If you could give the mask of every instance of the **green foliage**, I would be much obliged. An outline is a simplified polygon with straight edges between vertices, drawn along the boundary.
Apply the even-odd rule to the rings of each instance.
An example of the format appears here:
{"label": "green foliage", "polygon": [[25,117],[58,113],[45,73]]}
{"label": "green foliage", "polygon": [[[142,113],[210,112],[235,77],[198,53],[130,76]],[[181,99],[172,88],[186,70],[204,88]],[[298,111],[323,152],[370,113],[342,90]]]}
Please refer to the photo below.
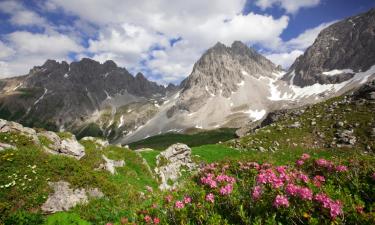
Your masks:
{"label": "green foliage", "polygon": [[6,219],[4,223],[6,225],[39,225],[43,224],[44,220],[44,218],[41,214],[37,213],[32,213],[25,211],[17,211]]}
{"label": "green foliage", "polygon": [[132,149],[147,148],[151,148],[157,150],[164,150],[171,145],[177,143],[182,143],[186,144],[191,147],[199,146],[207,144],[212,144],[217,143],[220,141],[226,141],[235,138],[235,129],[224,128],[222,129],[208,131],[204,131],[197,133],[193,134],[189,134],[169,133],[158,135],[151,137],[129,144],[130,148]]}
{"label": "green foliage", "polygon": [[67,213],[63,212],[61,213],[57,213],[48,217],[44,225],[89,225],[92,224],[80,218],[79,215],[72,213]]}

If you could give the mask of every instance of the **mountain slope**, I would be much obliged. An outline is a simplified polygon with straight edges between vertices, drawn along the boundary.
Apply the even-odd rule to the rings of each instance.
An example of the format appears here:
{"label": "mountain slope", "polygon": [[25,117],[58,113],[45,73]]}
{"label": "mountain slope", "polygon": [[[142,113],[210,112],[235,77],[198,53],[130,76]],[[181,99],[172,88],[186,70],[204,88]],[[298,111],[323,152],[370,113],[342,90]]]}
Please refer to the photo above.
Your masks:
{"label": "mountain slope", "polygon": [[25,76],[1,80],[2,89],[0,95],[0,110],[2,118],[16,120],[30,126],[47,126],[51,129],[69,129],[90,119],[101,111],[109,107],[114,111],[118,107],[134,102],[146,102],[151,99],[164,97],[167,91],[164,87],[149,81],[139,72],[134,78],[126,69],[118,67],[113,61],[107,61],[102,64],[93,60],[85,58],[78,62],[73,62],[69,65],[68,63],[64,62],[59,63],[53,60],[48,60],[44,65],[36,67],[30,70],[29,74]]}
{"label": "mountain slope", "polygon": [[300,87],[308,86],[317,83],[321,84],[340,83],[353,77],[355,73],[367,71],[375,64],[375,8],[369,11],[359,15],[350,17],[344,20],[338,22],[322,30],[312,46],[308,48],[304,54],[298,58],[291,67],[290,71],[286,74],[284,79]]}

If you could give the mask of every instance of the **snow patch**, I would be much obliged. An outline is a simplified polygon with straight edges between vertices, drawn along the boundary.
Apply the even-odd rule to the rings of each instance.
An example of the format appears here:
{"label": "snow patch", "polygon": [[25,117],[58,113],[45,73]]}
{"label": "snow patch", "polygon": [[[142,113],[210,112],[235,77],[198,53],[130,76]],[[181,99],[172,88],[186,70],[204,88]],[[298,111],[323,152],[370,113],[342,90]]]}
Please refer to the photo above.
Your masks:
{"label": "snow patch", "polygon": [[249,115],[250,117],[254,119],[255,119],[255,121],[262,119],[266,113],[266,110],[264,109],[260,110],[249,110],[244,113],[250,114]]}
{"label": "snow patch", "polygon": [[65,75],[64,73],[64,78],[68,78],[69,76],[70,75],[66,73]]}
{"label": "snow patch", "polygon": [[345,69],[341,70],[335,69],[333,70],[324,72],[321,74],[328,76],[332,76],[345,73],[353,73],[353,70],[351,69]]}
{"label": "snow patch", "polygon": [[241,71],[242,75],[249,76],[249,74],[245,71],[243,70]]}
{"label": "snow patch", "polygon": [[119,128],[124,125],[124,115],[121,115],[120,120],[120,124],[119,122],[118,128]]}
{"label": "snow patch", "polygon": [[22,82],[20,83],[14,88],[13,87],[13,91],[17,90],[23,83]]}
{"label": "snow patch", "polygon": [[240,86],[243,86],[245,82],[243,79],[241,82],[236,85]]}
{"label": "snow patch", "polygon": [[39,97],[34,103],[34,105],[38,104],[44,97],[47,93],[48,91],[45,87],[44,89],[44,94],[43,92],[42,96]]}
{"label": "snow patch", "polygon": [[104,91],[107,97],[105,98],[108,99],[112,99],[112,98],[105,89]]}

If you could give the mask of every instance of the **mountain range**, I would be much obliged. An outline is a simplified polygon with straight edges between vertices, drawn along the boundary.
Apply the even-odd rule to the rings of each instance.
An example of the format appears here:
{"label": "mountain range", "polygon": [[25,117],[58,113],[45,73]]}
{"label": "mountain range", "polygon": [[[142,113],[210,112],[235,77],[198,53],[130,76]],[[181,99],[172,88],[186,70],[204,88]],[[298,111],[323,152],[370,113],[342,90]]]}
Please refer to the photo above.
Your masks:
{"label": "mountain range", "polygon": [[333,24],[321,31],[314,43],[293,64],[286,72],[252,48],[237,40],[230,46],[219,43],[207,50],[195,64],[190,75],[177,86],[172,84],[165,87],[149,80],[139,72],[135,77],[124,68],[119,67],[112,61],[101,63],[85,58],[78,62],[67,63],[48,60],[41,66],[34,66],[27,75],[0,80],[0,118],[17,121],[27,126],[46,128],[50,130],[68,130],[73,132],[79,137],[88,136],[103,136],[115,143],[123,144],[166,132],[185,132],[191,130],[207,130],[225,127],[239,128],[260,120],[270,112],[319,102],[357,88],[368,81],[375,78],[375,8],[365,13],[345,19]]}

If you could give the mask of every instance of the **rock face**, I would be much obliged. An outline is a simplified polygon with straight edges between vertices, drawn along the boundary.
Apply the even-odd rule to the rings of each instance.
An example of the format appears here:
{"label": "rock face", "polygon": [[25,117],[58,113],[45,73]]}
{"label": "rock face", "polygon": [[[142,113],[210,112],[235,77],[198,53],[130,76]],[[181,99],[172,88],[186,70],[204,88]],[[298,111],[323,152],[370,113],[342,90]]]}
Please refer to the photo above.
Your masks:
{"label": "rock face", "polygon": [[219,95],[228,98],[234,92],[238,90],[245,77],[250,74],[258,78],[265,74],[270,74],[278,68],[274,64],[251,48],[239,41],[234,41],[230,48],[219,42],[213,47],[207,50],[194,66],[193,70],[189,77],[181,83],[182,90],[179,101],[176,105],[177,109],[182,109],[194,112],[205,103],[208,98]]}
{"label": "rock face", "polygon": [[[15,133],[23,135],[30,138],[34,143],[36,145],[42,145],[39,140],[38,136],[42,136],[48,140],[47,146],[42,146],[50,153],[55,154],[59,154],[73,157],[79,160],[85,155],[85,150],[83,146],[77,141],[74,135],[71,135],[67,138],[60,138],[56,133],[49,131],[43,131],[37,132],[31,128],[25,127],[18,123],[1,119],[0,120],[0,133],[6,132],[9,133]],[[3,149],[5,149],[7,145],[3,143]]]}
{"label": "rock face", "polygon": [[338,142],[338,146],[344,145],[348,147],[353,146],[356,142],[356,138],[353,130],[341,130],[337,132],[336,135]]}
{"label": "rock face", "polygon": [[47,151],[53,154],[60,154],[74,157],[79,160],[80,159],[85,155],[85,150],[83,146],[77,141],[74,135],[68,138],[64,139],[60,138],[56,133],[49,131],[43,131],[39,133],[38,134],[38,135],[43,136],[49,140],[51,142],[46,148]]}
{"label": "rock face", "polygon": [[122,160],[112,160],[107,158],[106,156],[102,155],[103,160],[104,158],[105,163],[100,165],[99,167],[100,169],[104,169],[108,171],[112,174],[115,174],[116,172],[116,167],[121,167],[125,166],[125,162]]}
{"label": "rock face", "polygon": [[64,61],[60,63],[54,60],[48,60],[41,66],[36,66],[25,76],[0,80],[0,102],[2,115],[22,123],[29,126],[42,126],[50,130],[56,130],[60,128],[67,128],[73,124],[82,122],[86,117],[90,117],[95,111],[100,111],[103,107],[104,102],[117,96],[123,96],[122,103],[140,98],[149,99],[166,94],[166,88],[153,82],[148,81],[143,74],[139,73],[134,77],[124,68],[120,68],[112,61],[107,61],[102,64],[96,61],[85,58],[80,61],[69,64]]}
{"label": "rock face", "polygon": [[165,190],[170,189],[177,186],[177,182],[181,175],[181,170],[184,169],[191,171],[196,167],[191,158],[191,149],[187,145],[178,143],[169,147],[164,151],[160,153],[157,157],[157,166],[155,169],[156,174],[159,176],[161,183],[159,187],[161,190]]}
{"label": "rock face", "polygon": [[349,79],[357,72],[362,71],[366,71],[375,64],[375,9],[371,9],[370,11],[356,16],[351,17],[331,25],[323,30],[319,35],[312,46],[307,49],[305,53],[296,60],[284,78],[294,84],[301,87],[312,85],[316,83],[322,84],[339,83]]}
{"label": "rock face", "polygon": [[54,190],[54,193],[50,195],[45,203],[41,206],[42,211],[49,213],[54,213],[60,211],[66,211],[78,204],[83,204],[88,203],[89,197],[94,198],[100,198],[104,196],[104,195],[100,190],[96,188],[87,190],[83,189],[71,189],[69,183],[64,181],[57,182],[49,182],[50,187]]}

